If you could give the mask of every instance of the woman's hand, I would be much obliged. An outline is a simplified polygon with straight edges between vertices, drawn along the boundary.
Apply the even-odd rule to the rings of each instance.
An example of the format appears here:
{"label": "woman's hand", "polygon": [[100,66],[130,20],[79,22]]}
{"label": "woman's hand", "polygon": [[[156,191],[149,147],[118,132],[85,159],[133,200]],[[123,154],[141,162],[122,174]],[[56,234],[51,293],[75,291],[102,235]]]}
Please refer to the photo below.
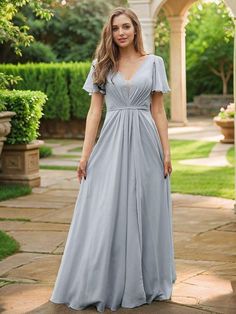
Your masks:
{"label": "woman's hand", "polygon": [[77,174],[80,184],[82,179],[84,176],[85,181],[86,179],[86,174],[87,162],[88,160],[84,158],[81,158],[79,162],[79,164],[77,170]]}
{"label": "woman's hand", "polygon": [[166,178],[168,174],[170,175],[172,171],[171,159],[169,153],[168,155],[164,155],[164,177]]}

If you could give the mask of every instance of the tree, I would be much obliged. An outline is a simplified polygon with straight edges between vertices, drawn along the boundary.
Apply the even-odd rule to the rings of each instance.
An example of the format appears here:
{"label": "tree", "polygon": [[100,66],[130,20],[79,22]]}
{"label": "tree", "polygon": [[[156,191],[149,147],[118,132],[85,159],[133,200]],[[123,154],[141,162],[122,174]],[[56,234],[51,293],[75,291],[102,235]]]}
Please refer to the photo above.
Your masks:
{"label": "tree", "polygon": [[[222,90],[223,94],[228,94],[228,85],[233,73],[233,57],[234,35],[234,24],[227,9],[222,1],[215,3],[206,3],[202,2],[193,5],[189,12],[188,19],[189,22],[186,29],[187,47],[186,51],[187,61],[187,72],[193,72],[194,68],[197,75],[206,74],[207,71],[215,75],[221,79],[222,85]],[[210,86],[211,82],[206,82],[204,83]],[[201,71],[197,68],[201,66]],[[192,80],[190,79],[193,83],[194,79],[192,76]]]}
{"label": "tree", "polygon": [[[15,55],[11,47],[7,44],[2,45],[0,55],[0,62],[9,62],[13,63],[33,61],[34,63],[36,60],[45,62],[56,61],[83,61],[91,58],[98,42],[103,25],[106,20],[110,10],[115,6],[126,5],[127,0],[114,0],[110,1],[104,0],[69,0],[65,1],[57,1],[51,2],[50,7],[55,17],[49,21],[36,19],[32,10],[26,5],[15,17],[15,23],[19,26],[24,25],[26,18],[29,28],[29,34],[33,36],[37,42],[40,42],[40,49],[39,54],[35,49],[36,56],[32,56],[33,48],[25,47],[23,50],[24,58]],[[40,51],[47,51],[47,58],[39,59],[44,56]]]}
{"label": "tree", "polygon": [[[14,50],[17,55],[22,55],[21,51],[20,46],[29,46],[33,40],[33,36],[29,34],[29,27],[26,22],[24,25],[19,26],[14,23],[14,18],[21,9],[22,8],[27,6],[30,7],[36,16],[41,19],[50,20],[53,14],[49,9],[49,4],[53,1],[47,0],[42,1],[34,0],[0,0],[0,43],[10,43],[10,45]],[[19,79],[19,77],[14,78],[8,76],[3,73],[0,73],[0,88],[6,87],[12,83],[16,83]]]}
{"label": "tree", "polygon": [[13,19],[19,10],[25,6],[29,6],[32,9],[36,16],[42,19],[49,20],[52,16],[52,12],[47,8],[51,1],[26,0],[0,0],[0,43],[10,42],[12,47],[14,47],[15,53],[21,55],[21,50],[19,47],[20,45],[29,46],[33,40],[33,36],[28,34],[29,28],[26,24],[21,26],[15,25]]}
{"label": "tree", "polygon": [[159,13],[157,18],[157,22],[155,26],[154,36],[155,52],[158,55],[162,56],[164,59],[166,64],[168,69],[169,65],[169,59],[170,39],[170,26],[163,9],[161,9]]}

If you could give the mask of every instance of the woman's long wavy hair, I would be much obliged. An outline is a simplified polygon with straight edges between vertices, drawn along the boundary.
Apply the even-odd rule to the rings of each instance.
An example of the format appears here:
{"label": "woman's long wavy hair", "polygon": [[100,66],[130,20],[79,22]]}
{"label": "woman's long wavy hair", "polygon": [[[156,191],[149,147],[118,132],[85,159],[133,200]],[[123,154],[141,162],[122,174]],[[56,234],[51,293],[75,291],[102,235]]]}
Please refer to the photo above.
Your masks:
{"label": "woman's long wavy hair", "polygon": [[94,59],[98,59],[97,60],[94,72],[94,83],[97,83],[99,85],[105,84],[107,75],[109,71],[116,72],[118,69],[119,49],[118,45],[114,42],[113,37],[112,25],[114,17],[124,14],[131,19],[131,21],[134,27],[134,32],[136,33],[134,36],[134,49],[142,55],[146,55],[143,45],[142,35],[141,30],[141,26],[137,16],[131,9],[122,7],[116,7],[111,13],[106,24],[104,26],[101,34],[101,38],[99,43],[95,51]]}

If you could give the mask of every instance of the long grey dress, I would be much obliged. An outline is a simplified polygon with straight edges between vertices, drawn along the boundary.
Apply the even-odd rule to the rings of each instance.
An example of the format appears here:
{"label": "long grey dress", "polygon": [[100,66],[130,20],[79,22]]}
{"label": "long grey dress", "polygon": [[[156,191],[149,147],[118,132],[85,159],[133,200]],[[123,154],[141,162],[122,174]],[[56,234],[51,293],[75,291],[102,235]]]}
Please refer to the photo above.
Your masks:
{"label": "long grey dress", "polygon": [[93,149],[87,164],[87,180],[82,179],[64,252],[52,295],[50,300],[55,303],[63,303],[72,308],[80,310],[92,305],[96,307],[97,311],[103,312],[106,306],[114,311],[121,307],[132,308],[146,303],[150,304],[154,300],[161,300],[170,299],[172,292],[172,286],[176,279],[172,231],[172,209],[170,185],[170,177],[164,178],[163,152],[158,131],[150,111],[151,92],[158,91],[165,93],[170,91],[167,80],[163,59],[159,56],[149,54],[144,60],[130,81],[126,81],[120,72],[115,74],[110,72],[107,77],[107,83],[103,87],[93,84],[92,77],[95,60],[93,60],[90,71],[83,87],[88,93],[97,92],[104,93],[107,110],[104,123],[98,140]]}

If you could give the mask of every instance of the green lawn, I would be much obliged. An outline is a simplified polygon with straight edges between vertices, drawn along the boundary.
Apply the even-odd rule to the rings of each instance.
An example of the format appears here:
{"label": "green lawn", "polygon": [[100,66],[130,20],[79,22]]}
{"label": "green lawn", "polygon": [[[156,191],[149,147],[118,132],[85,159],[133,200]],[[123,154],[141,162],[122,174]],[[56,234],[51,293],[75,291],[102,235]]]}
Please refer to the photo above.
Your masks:
{"label": "green lawn", "polygon": [[64,154],[62,155],[54,155],[50,158],[53,159],[57,158],[62,159],[66,158],[71,159],[78,159],[79,161],[80,155],[74,155]]}
{"label": "green lawn", "polygon": [[18,251],[20,246],[18,242],[13,238],[8,235],[4,232],[0,230],[0,260],[1,260],[6,257],[11,255]]}
{"label": "green lawn", "polygon": [[[172,192],[213,196],[223,197],[233,199],[234,197],[234,170],[233,166],[221,167],[198,166],[188,165],[181,165],[178,161],[182,159],[203,158],[208,156],[212,148],[216,144],[213,142],[170,140],[172,165],[173,170],[171,176],[171,188]],[[233,160],[233,152],[230,151],[229,155]]]}
{"label": "green lawn", "polygon": [[227,158],[231,165],[234,166],[235,166],[235,151],[234,147],[232,147],[228,150],[227,154]]}
{"label": "green lawn", "polygon": [[32,188],[31,188],[27,186],[9,184],[0,184],[0,201],[6,200],[8,199],[17,197],[29,194],[32,192]]}
{"label": "green lawn", "polygon": [[40,169],[56,170],[63,170],[76,171],[77,167],[73,166],[65,166],[49,165],[40,165]]}
{"label": "green lawn", "polygon": [[68,150],[70,152],[82,152],[82,146],[72,149]]}
{"label": "green lawn", "polygon": [[68,145],[73,144],[77,141],[74,140],[66,139],[44,139],[45,144],[60,144],[60,146]]}

